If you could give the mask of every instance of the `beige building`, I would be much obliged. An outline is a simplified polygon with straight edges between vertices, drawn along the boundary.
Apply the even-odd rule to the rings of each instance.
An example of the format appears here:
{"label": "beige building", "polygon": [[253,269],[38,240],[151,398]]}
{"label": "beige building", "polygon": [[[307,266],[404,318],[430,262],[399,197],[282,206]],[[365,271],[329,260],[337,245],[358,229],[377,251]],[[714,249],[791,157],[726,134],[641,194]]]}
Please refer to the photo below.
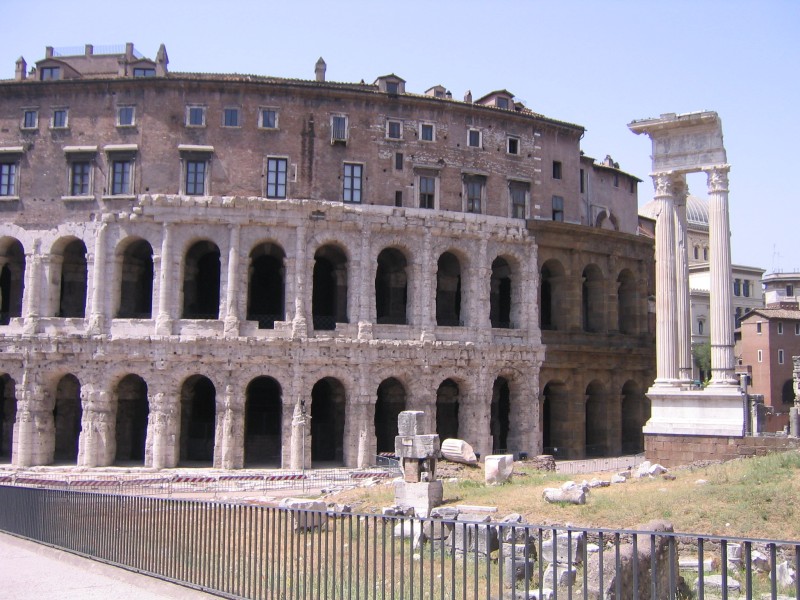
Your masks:
{"label": "beige building", "polygon": [[[502,451],[536,454],[547,448],[566,458],[642,449],[641,427],[650,413],[644,393],[654,378],[654,352],[648,301],[652,295],[653,241],[636,235],[637,182],[610,160],[600,164],[580,154],[582,127],[536,114],[503,89],[478,99],[455,100],[441,85],[417,95],[395,74],[378,77],[373,84],[329,82],[321,58],[313,80],[169,72],[165,47],[150,61],[128,44],[123,51],[87,47],[82,55],[63,56],[51,47],[31,71],[20,58],[15,80],[0,82],[0,350],[3,354],[0,459],[20,466],[69,463],[90,467],[114,464],[160,467],[211,465],[222,468],[297,465],[301,448],[307,464],[365,465],[394,446],[399,411],[422,409],[439,436],[465,438],[481,454]],[[291,428],[295,410],[311,418],[302,434]]]}

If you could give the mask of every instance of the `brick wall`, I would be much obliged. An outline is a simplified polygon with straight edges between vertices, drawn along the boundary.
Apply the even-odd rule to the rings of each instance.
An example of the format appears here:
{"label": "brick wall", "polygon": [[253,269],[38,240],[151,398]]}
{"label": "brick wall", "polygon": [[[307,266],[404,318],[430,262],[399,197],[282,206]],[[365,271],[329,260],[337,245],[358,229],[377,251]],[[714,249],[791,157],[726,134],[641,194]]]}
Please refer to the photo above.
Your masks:
{"label": "brick wall", "polygon": [[711,436],[645,435],[645,455],[648,460],[670,467],[689,464],[695,461],[708,460],[729,460],[741,457],[756,456],[793,449],[800,449],[800,439],[781,437],[746,437],[742,438]]}

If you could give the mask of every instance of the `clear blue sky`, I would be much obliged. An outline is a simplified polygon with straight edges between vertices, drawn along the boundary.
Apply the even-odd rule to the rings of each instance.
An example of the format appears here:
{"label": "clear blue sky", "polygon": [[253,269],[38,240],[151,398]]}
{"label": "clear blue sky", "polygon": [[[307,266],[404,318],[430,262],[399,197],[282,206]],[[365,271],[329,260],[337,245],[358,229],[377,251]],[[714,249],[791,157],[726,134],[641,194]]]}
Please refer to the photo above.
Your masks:
{"label": "clear blue sky", "polygon": [[[783,271],[800,270],[800,197],[792,154],[800,132],[800,2],[789,0],[584,1],[460,0],[275,1],[141,0],[131,3],[85,0],[68,5],[61,0],[2,0],[5,18],[0,43],[0,78],[13,78],[15,60],[21,55],[31,64],[44,57],[45,48],[134,43],[138,51],[153,59],[162,41],[166,46],[172,71],[231,72],[313,79],[315,62],[321,55],[328,64],[328,80],[372,82],[379,75],[394,72],[407,80],[407,90],[420,93],[439,82],[460,99],[468,88],[475,97],[505,87],[530,108],[551,117],[584,125],[587,131],[581,147],[598,160],[610,154],[622,168],[646,181],[640,185],[640,205],[652,199],[649,139],[629,133],[627,122],[668,112],[717,111],[722,120],[730,171],[730,194],[733,262]],[[691,192],[705,196],[705,177],[695,175],[689,182]]]}

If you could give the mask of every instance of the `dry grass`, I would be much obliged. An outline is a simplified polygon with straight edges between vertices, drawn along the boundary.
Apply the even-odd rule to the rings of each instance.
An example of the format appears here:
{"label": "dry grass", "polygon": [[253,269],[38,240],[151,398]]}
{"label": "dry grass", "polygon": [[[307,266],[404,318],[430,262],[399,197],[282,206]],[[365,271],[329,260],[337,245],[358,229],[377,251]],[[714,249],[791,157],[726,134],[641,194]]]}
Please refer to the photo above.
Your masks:
{"label": "dry grass", "polygon": [[[800,541],[800,452],[788,452],[768,456],[733,461],[699,468],[685,467],[673,470],[674,481],[661,478],[635,480],[592,490],[587,496],[587,505],[579,506],[546,503],[542,497],[543,488],[559,486],[570,477],[560,474],[545,474],[528,469],[524,463],[516,463],[513,481],[499,486],[485,487],[481,468],[458,468],[458,482],[445,481],[445,505],[472,504],[497,506],[501,515],[516,512],[525,516],[530,523],[547,525],[568,523],[577,526],[619,528],[631,528],[654,519],[669,519],[677,532]],[[381,486],[351,490],[336,495],[332,501],[350,503],[359,511],[372,512],[393,504],[393,486]],[[610,479],[610,473],[597,473],[571,477],[577,480]]]}

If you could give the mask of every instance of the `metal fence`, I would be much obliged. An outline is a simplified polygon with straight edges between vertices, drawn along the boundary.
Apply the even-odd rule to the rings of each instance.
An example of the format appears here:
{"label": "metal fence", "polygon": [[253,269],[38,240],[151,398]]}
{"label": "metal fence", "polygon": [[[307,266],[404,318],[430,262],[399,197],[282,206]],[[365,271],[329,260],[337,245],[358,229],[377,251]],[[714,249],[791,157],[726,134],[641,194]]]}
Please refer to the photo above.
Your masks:
{"label": "metal fence", "polygon": [[148,497],[137,497],[0,485],[0,530],[75,553],[230,598],[308,599],[397,599],[506,600],[558,598],[624,598],[741,597],[754,598],[788,596],[800,598],[800,584],[790,576],[800,570],[800,541],[751,540],[679,534],[663,531],[630,531],[537,526],[465,515],[453,520],[342,513]]}

